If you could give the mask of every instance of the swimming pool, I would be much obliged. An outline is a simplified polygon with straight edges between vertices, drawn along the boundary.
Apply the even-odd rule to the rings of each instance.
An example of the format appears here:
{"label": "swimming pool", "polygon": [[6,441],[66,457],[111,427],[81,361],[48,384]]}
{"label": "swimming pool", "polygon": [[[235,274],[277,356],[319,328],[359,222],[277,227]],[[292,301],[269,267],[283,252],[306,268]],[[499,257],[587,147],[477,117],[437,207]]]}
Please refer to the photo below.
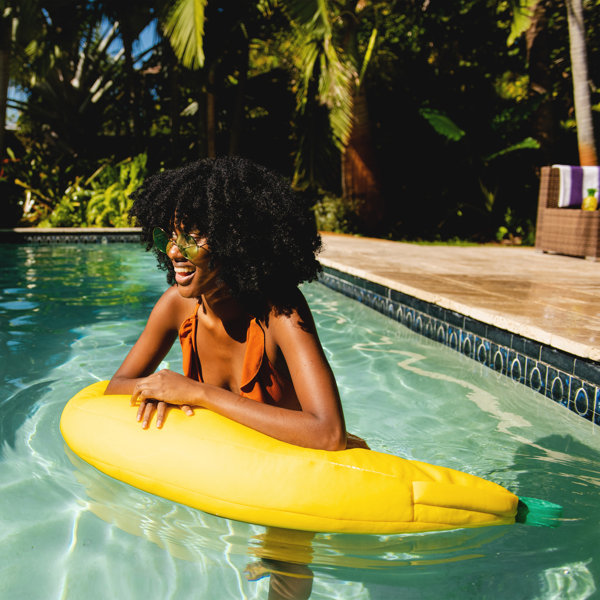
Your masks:
{"label": "swimming pool", "polygon": [[[2,391],[0,421],[0,597],[29,599],[130,598],[267,598],[268,579],[248,582],[243,569],[266,552],[292,562],[310,561],[314,577],[312,599],[463,598],[589,598],[599,589],[600,435],[596,426],[519,384],[447,348],[414,333],[382,315],[316,283],[304,287],[341,391],[349,430],[366,438],[374,449],[456,468],[493,480],[522,495],[546,499],[564,505],[564,519],[556,529],[518,525],[438,533],[386,536],[317,535],[312,541],[291,534],[266,544],[264,528],[222,519],[157,498],[106,477],[67,454],[57,426],[63,405],[75,392],[93,381],[110,377],[137,336],[157,295],[164,289],[164,274],[154,268],[154,259],[132,244],[100,245],[1,245],[0,319]],[[165,366],[179,370],[180,351],[176,347],[165,360]]]}

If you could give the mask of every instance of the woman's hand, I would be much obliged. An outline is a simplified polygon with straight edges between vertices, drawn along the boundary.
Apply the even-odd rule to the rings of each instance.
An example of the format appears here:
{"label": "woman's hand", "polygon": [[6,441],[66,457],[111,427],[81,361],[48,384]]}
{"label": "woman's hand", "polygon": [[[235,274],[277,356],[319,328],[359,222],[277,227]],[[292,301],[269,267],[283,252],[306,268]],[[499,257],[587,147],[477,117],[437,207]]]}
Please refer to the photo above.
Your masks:
{"label": "woman's hand", "polygon": [[132,406],[139,400],[139,408],[137,414],[137,422],[142,421],[142,428],[147,428],[153,413],[156,409],[157,421],[157,428],[161,428],[166,414],[167,405],[175,405],[180,407],[186,415],[193,416],[191,405],[196,403],[192,400],[197,393],[197,383],[178,373],[165,369],[137,381],[130,401]]}

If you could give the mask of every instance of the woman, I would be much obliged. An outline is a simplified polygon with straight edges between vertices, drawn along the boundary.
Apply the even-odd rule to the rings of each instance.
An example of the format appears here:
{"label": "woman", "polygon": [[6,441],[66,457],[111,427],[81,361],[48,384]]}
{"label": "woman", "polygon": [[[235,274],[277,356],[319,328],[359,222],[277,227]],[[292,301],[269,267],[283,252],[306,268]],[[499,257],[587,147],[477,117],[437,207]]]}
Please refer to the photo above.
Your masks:
{"label": "woman", "polygon": [[[201,160],[179,169],[162,172],[148,179],[135,194],[131,213],[141,227],[149,249],[153,244],[161,267],[167,269],[170,287],[158,300],[141,335],[110,382],[106,394],[131,394],[132,403],[139,402],[137,417],[146,428],[156,416],[156,427],[162,427],[168,406],[176,406],[192,417],[195,408],[209,409],[256,430],[289,443],[318,449],[339,450],[348,446],[343,413],[334,377],[321,346],[309,308],[297,285],[315,279],[319,269],[315,255],[321,244],[310,209],[292,190],[283,178],[248,160],[233,157]],[[184,376],[166,369],[154,372],[178,336],[182,346]],[[363,441],[350,435],[351,445],[366,447]]]}

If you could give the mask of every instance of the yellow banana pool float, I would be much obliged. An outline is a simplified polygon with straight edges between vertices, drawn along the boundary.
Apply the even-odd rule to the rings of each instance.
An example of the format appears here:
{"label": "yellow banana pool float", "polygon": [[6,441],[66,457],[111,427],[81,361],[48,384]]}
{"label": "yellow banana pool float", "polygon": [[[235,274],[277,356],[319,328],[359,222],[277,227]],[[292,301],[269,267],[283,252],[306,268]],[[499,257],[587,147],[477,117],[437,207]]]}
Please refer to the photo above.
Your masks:
{"label": "yellow banana pool float", "polygon": [[334,452],[302,448],[276,440],[207,410],[200,409],[190,418],[178,410],[170,410],[162,430],[152,426],[144,430],[135,419],[137,408],[131,406],[127,395],[102,395],[108,382],[98,382],[83,389],[66,404],[60,422],[61,431],[67,444],[75,454],[104,473],[148,492],[215,515],[261,525],[318,532],[383,533],[415,532],[514,523],[518,509],[525,506],[518,497],[499,485],[467,473],[369,450],[355,449]]}

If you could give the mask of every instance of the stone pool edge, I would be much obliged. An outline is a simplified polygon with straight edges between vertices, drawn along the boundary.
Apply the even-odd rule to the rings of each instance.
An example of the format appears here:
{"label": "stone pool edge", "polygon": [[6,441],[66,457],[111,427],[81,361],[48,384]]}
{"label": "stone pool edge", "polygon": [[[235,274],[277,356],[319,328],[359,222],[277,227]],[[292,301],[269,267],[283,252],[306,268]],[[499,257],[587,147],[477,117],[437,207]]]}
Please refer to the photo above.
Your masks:
{"label": "stone pool edge", "polygon": [[320,257],[323,269],[318,279],[320,283],[368,306],[406,326],[410,329],[450,348],[530,388],[593,423],[600,426],[600,366],[598,362],[569,353],[544,342],[537,341],[506,328],[469,316],[455,307],[446,307],[432,299],[424,299],[373,280],[368,274]]}

